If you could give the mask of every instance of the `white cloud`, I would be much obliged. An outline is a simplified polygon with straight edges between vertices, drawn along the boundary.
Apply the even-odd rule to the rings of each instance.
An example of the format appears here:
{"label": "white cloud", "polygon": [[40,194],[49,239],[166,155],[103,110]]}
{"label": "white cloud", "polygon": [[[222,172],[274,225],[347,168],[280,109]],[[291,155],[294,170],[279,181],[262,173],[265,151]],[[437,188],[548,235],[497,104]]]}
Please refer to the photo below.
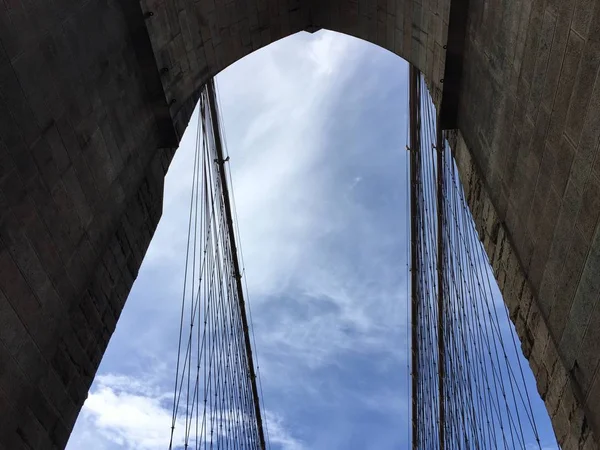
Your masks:
{"label": "white cloud", "polygon": [[270,444],[279,446],[283,450],[303,450],[306,448],[303,442],[293,437],[289,432],[282,417],[273,412],[267,411],[265,415],[267,426],[266,433],[267,431],[267,437]]}
{"label": "white cloud", "polygon": [[[130,377],[119,374],[107,374],[99,376],[83,407],[76,430],[69,443],[69,448],[73,450],[117,448],[127,450],[163,450],[168,447],[172,417],[172,393],[163,391],[155,382],[134,377]],[[292,436],[283,424],[282,418],[268,411],[264,414],[268,422],[270,442],[282,450],[303,450],[303,444]],[[184,442],[185,418],[181,415],[176,422],[173,448],[181,448]],[[220,416],[235,425],[238,415],[225,413]],[[194,438],[190,437],[190,442],[194,442]]]}
{"label": "white cloud", "polygon": [[[69,444],[69,448],[76,450],[85,448],[85,444],[93,434],[96,442],[105,448],[115,448],[144,450],[167,449],[171,420],[171,411],[167,406],[172,397],[167,393],[161,393],[158,387],[137,378],[120,375],[107,374],[98,376],[95,381],[96,385],[89,395],[81,412],[76,431]],[[95,446],[87,448],[98,448]]]}

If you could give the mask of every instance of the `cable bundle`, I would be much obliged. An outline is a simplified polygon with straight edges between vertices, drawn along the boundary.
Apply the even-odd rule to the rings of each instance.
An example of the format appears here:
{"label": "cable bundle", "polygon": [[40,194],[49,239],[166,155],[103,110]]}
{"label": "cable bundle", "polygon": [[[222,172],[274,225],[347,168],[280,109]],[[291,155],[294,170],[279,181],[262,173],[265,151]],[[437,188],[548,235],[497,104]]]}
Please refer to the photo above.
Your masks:
{"label": "cable bundle", "polygon": [[541,448],[539,436],[514,335],[511,331],[508,314],[496,285],[487,256],[477,234],[447,141],[437,126],[435,108],[421,75],[412,68],[411,119],[412,284],[412,440],[414,449],[494,449]]}
{"label": "cable bundle", "polygon": [[199,102],[199,119],[193,167],[192,193],[190,202],[186,257],[171,430],[169,449],[180,448],[189,449],[265,449],[259,398],[250,342],[250,335],[236,245],[236,232],[225,168],[222,139],[214,85],[211,80],[202,90]]}

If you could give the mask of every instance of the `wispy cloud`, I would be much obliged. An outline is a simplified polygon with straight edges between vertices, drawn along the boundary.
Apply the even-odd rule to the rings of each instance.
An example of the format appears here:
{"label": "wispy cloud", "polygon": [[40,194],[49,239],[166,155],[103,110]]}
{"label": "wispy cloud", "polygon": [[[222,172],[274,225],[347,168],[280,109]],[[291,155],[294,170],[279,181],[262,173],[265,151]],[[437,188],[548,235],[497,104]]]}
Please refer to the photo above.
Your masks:
{"label": "wispy cloud", "polygon": [[[168,447],[172,417],[172,393],[162,391],[160,386],[149,379],[143,380],[139,378],[121,375],[107,374],[98,377],[94,388],[90,393],[80,416],[78,425],[70,443],[71,448],[88,448],[101,449],[116,448],[130,450],[163,450]],[[279,445],[282,450],[303,450],[303,444],[292,436],[284,424],[282,418],[266,410],[265,416],[269,425],[269,435],[273,444]],[[177,418],[173,443],[177,449],[183,447],[186,425],[184,416]],[[224,413],[219,416],[231,421],[232,426],[236,426],[233,413]]]}
{"label": "wispy cloud", "polygon": [[267,431],[269,442],[273,445],[278,445],[284,450],[303,450],[306,448],[303,442],[295,438],[290,434],[288,426],[284,422],[283,418],[279,415],[268,410],[265,415],[267,426],[266,433]]}
{"label": "wispy cloud", "polygon": [[81,413],[75,432],[69,444],[73,448],[85,448],[85,444],[91,439],[90,435],[93,431],[94,445],[86,448],[113,448],[147,450],[164,449],[168,443],[171,419],[171,411],[168,406],[171,396],[167,393],[161,393],[159,388],[151,383],[141,380],[138,375],[131,377],[120,375],[107,374],[98,376]]}

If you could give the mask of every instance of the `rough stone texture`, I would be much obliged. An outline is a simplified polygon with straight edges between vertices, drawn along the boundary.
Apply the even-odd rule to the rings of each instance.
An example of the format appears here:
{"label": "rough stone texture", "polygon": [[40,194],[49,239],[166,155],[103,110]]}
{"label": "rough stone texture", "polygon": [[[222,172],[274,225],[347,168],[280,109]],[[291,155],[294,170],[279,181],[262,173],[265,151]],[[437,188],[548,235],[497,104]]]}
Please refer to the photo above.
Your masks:
{"label": "rough stone texture", "polygon": [[64,447],[160,216],[163,179],[177,141],[162,91],[140,5],[105,1],[0,2],[0,442],[6,449]]}
{"label": "rough stone texture", "polygon": [[[424,72],[437,105],[441,99],[450,0],[85,0],[0,0],[0,418],[0,448],[63,448],[79,412],[161,214],[163,177],[193,110],[202,84],[228,65],[270,42],[301,30],[332,29],[373,42],[408,60]],[[591,429],[600,430],[600,377],[597,373],[600,311],[600,232],[597,225],[600,202],[600,158],[596,158],[600,129],[600,85],[596,76],[600,62],[600,3],[596,0],[522,0],[506,2],[470,1],[467,32],[455,147],[476,221],[528,357],[564,448],[596,448]]]}

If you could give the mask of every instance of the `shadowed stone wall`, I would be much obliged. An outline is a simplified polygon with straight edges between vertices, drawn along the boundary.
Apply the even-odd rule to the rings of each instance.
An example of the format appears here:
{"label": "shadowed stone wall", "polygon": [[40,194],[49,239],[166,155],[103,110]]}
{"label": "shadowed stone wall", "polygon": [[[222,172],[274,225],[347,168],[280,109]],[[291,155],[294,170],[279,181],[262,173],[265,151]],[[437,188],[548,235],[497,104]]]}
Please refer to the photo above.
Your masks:
{"label": "shadowed stone wall", "polygon": [[160,216],[163,179],[177,141],[165,101],[139,4],[120,1],[0,1],[0,448],[8,450],[62,448],[66,442],[101,359]]}
{"label": "shadowed stone wall", "polygon": [[[371,41],[403,57],[423,70],[437,105],[441,103],[450,0],[66,0],[42,1],[0,0],[0,420],[0,450],[64,448],[161,214],[163,178],[195,105],[201,85],[231,63],[261,47],[297,31],[327,28]],[[457,118],[460,131],[454,146],[462,157],[461,172],[475,216],[511,312],[561,441],[569,448],[593,444],[589,429],[597,426],[599,382],[596,374],[600,277],[596,276],[600,251],[596,229],[598,202],[595,160],[599,111],[595,78],[600,60],[597,1],[522,0],[509,2],[471,0]]]}

